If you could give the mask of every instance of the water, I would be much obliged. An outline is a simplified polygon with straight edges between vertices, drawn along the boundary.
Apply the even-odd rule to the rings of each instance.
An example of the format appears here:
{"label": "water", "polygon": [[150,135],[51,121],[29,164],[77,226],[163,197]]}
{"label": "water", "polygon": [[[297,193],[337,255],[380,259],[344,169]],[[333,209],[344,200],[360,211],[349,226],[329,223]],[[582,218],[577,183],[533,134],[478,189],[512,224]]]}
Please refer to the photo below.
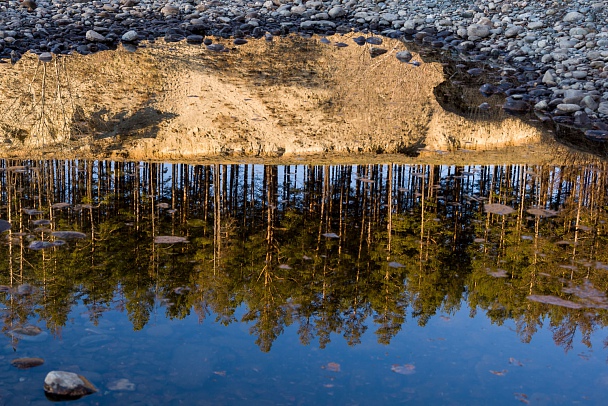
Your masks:
{"label": "water", "polygon": [[[2,161],[0,167],[0,218],[11,222],[11,230],[1,233],[0,268],[3,344],[0,350],[0,395],[4,404],[47,403],[42,386],[47,371],[64,369],[85,375],[100,391],[72,404],[488,404],[540,404],[601,403],[608,383],[605,322],[608,257],[606,250],[606,164],[479,166],[384,165],[294,166],[162,164],[76,160],[72,161]],[[9,362],[19,357],[42,357],[45,365],[25,370],[14,368]],[[483,210],[490,203],[507,205],[515,211],[505,216]],[[185,243],[154,243],[164,236],[184,237]],[[68,239],[57,231],[81,231],[86,237]],[[47,249],[28,249],[34,241],[49,241]]]}

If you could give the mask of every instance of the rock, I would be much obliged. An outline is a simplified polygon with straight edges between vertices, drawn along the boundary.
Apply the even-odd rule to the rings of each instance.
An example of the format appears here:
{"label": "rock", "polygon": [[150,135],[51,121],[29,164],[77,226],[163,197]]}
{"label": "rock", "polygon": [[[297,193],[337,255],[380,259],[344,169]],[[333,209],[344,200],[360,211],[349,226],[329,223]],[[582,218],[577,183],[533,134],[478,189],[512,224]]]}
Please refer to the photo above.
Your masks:
{"label": "rock", "polygon": [[44,364],[44,360],[40,358],[19,358],[11,361],[11,365],[19,369],[27,369],[42,365]]}
{"label": "rock", "polygon": [[381,18],[390,23],[400,19],[398,18],[400,18],[398,14],[390,13],[383,13],[381,16]]}
{"label": "rock", "polygon": [[579,127],[580,128],[587,128],[591,125],[591,121],[588,115],[583,111],[576,111],[574,114],[574,125]]}
{"label": "rock", "polygon": [[44,62],[51,62],[52,60],[52,54],[49,52],[43,52],[43,53],[39,55],[39,61]]}
{"label": "rock", "polygon": [[[307,9],[306,8],[305,6],[295,6],[290,9],[290,13],[294,15],[301,15],[305,13]],[[331,17],[331,10],[329,14]]]}
{"label": "rock", "polygon": [[410,62],[413,56],[412,55],[409,51],[405,50],[404,51],[400,51],[396,53],[396,58],[400,61],[405,63]]}
{"label": "rock", "polygon": [[590,110],[595,111],[598,109],[599,105],[594,99],[594,98],[588,95],[584,97],[583,98],[580,103],[581,107],[585,108],[589,108]]}
{"label": "rock", "polygon": [[166,17],[174,16],[178,14],[179,14],[179,8],[175,6],[168,4],[166,4],[163,8],[162,6],[161,13]]}
{"label": "rock", "polygon": [[527,24],[528,29],[537,29],[542,28],[544,27],[544,23],[541,21],[533,21],[535,22],[531,22]]}
{"label": "rock", "polygon": [[136,31],[132,30],[129,31],[122,35],[121,39],[125,42],[132,42],[136,41],[139,37],[138,33]]}
{"label": "rock", "polygon": [[378,47],[371,47],[369,52],[370,52],[371,57],[374,58],[378,56],[382,55],[388,52],[387,49],[382,48]]}
{"label": "rock", "polygon": [[[343,17],[347,15],[347,12],[340,6],[335,6],[329,10],[328,15],[332,18],[336,18]],[[292,7],[292,11],[293,13],[293,9]]]}
{"label": "rock", "polygon": [[608,102],[603,102],[599,104],[597,111],[601,114],[603,114],[608,115]]}
{"label": "rock", "polygon": [[233,42],[234,45],[243,45],[248,43],[248,41],[242,38],[235,38]]}
{"label": "rock", "polygon": [[515,26],[508,28],[504,33],[504,35],[506,38],[510,38],[515,37],[524,30],[521,26]]}
{"label": "rock", "polygon": [[539,102],[534,106],[535,111],[536,110],[545,110],[548,108],[548,104],[546,100],[543,100]]}
{"label": "rock", "polygon": [[300,23],[300,28],[304,30],[314,30],[318,29],[321,30],[325,30],[329,28],[334,29],[336,26],[336,24],[330,21],[326,20],[320,20],[316,21],[314,20],[310,20],[308,21],[304,21]]}
{"label": "rock", "polygon": [[0,233],[7,231],[11,229],[11,225],[8,221],[0,219]]}
{"label": "rock", "polygon": [[569,104],[563,103],[556,106],[557,110],[567,113],[572,113],[581,110],[580,106],[576,104]]}
{"label": "rock", "polygon": [[484,38],[490,35],[490,29],[488,26],[480,24],[471,24],[467,29],[468,40],[473,40],[481,38]]}
{"label": "rock", "polygon": [[97,32],[93,30],[88,30],[85,35],[86,40],[90,41],[91,42],[103,42],[107,39],[104,36]]}
{"label": "rock", "polygon": [[199,44],[203,43],[204,38],[202,35],[194,34],[190,34],[192,35],[188,35],[186,38],[187,43],[192,44]]}
{"label": "rock", "polygon": [[44,390],[47,396],[57,399],[72,399],[77,398],[97,392],[97,389],[83,376],[71,372],[61,371],[51,371],[46,376],[44,382]]}
{"label": "rock", "polygon": [[482,95],[486,97],[488,97],[500,92],[499,88],[491,84],[486,83],[481,86],[479,90]]}
{"label": "rock", "polygon": [[353,40],[356,44],[361,46],[365,45],[366,41],[365,37],[361,36],[359,36],[354,38],[353,39]]}
{"label": "rock", "polygon": [[211,51],[218,52],[224,51],[225,49],[224,45],[220,44],[209,44],[211,45],[207,45],[206,48]]}
{"label": "rock", "polygon": [[366,42],[373,45],[381,45],[383,42],[382,38],[378,37],[370,37],[366,39]]}
{"label": "rock", "polygon": [[563,17],[562,21],[567,22],[574,22],[582,20],[584,17],[585,16],[581,13],[576,11],[571,11],[573,12],[569,12]]}
{"label": "rock", "polygon": [[550,71],[548,71],[543,75],[542,82],[550,86],[552,86],[556,85],[556,80],[553,75]]}
{"label": "rock", "polygon": [[530,107],[525,101],[519,100],[515,100],[508,98],[503,105],[503,109],[506,113],[515,115],[524,114],[528,112]]}

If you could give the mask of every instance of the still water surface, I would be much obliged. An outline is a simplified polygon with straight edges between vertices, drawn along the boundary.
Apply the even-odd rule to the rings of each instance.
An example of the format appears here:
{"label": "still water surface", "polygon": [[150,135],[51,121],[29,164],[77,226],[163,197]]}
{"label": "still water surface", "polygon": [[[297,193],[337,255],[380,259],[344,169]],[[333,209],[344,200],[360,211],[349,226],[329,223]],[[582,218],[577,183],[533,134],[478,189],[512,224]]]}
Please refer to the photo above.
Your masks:
{"label": "still water surface", "polygon": [[[0,272],[3,344],[0,348],[0,396],[4,404],[47,403],[41,384],[48,370],[67,370],[83,374],[100,390],[71,404],[488,404],[601,404],[608,384],[606,319],[608,279],[606,165],[506,166],[345,165],[335,166],[189,165],[99,161],[0,161],[0,219],[10,221],[12,227],[0,234]],[[45,365],[20,371],[9,363],[19,357],[42,357]],[[75,231],[83,234],[62,234],[58,231]]]}

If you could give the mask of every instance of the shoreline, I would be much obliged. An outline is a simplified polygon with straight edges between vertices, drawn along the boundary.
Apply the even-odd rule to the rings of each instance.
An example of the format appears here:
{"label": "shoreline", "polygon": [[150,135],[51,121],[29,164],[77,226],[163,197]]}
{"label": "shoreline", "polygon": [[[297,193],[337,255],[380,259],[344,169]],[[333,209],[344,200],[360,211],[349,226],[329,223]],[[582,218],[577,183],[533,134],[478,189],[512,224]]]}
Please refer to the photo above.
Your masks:
{"label": "shoreline", "polygon": [[[140,41],[155,41],[161,38],[170,43],[184,40],[205,47],[204,40],[216,42],[213,37],[244,39],[279,36],[296,33],[305,36],[312,34],[329,35],[358,31],[367,44],[374,35],[399,39],[441,54],[456,63],[463,62],[460,74],[464,80],[476,78],[489,69],[495,72],[494,79],[482,84],[479,91],[485,96],[499,94],[507,97],[502,108],[513,114],[535,113],[542,121],[579,129],[592,144],[602,145],[608,138],[608,8],[603,2],[584,0],[557,7],[554,3],[542,0],[530,4],[524,1],[513,3],[479,0],[474,3],[427,0],[413,4],[397,1],[376,3],[349,1],[339,2],[270,0],[263,2],[206,1],[191,3],[186,1],[156,2],[149,0],[117,0],[76,3],[57,1],[20,2],[12,0],[0,6],[0,59],[16,61],[28,50],[37,54],[86,54],[122,46],[135,49]],[[354,41],[345,41],[347,46],[358,46]]]}

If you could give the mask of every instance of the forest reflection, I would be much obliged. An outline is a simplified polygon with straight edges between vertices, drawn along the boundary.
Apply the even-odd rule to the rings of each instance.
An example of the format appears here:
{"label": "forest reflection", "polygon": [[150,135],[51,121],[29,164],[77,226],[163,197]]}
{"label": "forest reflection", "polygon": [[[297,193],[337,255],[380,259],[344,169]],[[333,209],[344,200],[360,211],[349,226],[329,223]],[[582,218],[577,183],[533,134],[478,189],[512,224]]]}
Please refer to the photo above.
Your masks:
{"label": "forest reflection", "polygon": [[[589,347],[591,333],[607,325],[608,253],[606,246],[606,164],[575,166],[483,166],[361,165],[327,166],[197,165],[73,160],[69,161],[0,161],[0,218],[11,221],[11,229],[0,234],[0,297],[4,332],[11,340],[34,319],[43,321],[51,334],[59,335],[73,307],[82,301],[94,323],[109,309],[126,311],[135,331],[144,328],[156,306],[164,306],[167,318],[182,318],[194,312],[202,323],[208,317],[225,325],[247,321],[260,349],[267,352],[286,326],[295,325],[302,344],[317,342],[323,349],[337,334],[355,346],[369,327],[380,343],[387,344],[410,322],[423,326],[434,316],[449,315],[467,305],[472,315],[482,311],[497,325],[513,319],[520,339],[527,342],[548,321],[556,343],[568,350],[578,335]],[[486,203],[501,203],[516,210],[507,216],[484,212]],[[85,232],[87,238],[60,241],[58,231]],[[188,242],[160,245],[158,236],[183,236]],[[240,306],[246,310],[241,320],[235,317]],[[44,245],[32,245],[33,240],[50,242]]]}

